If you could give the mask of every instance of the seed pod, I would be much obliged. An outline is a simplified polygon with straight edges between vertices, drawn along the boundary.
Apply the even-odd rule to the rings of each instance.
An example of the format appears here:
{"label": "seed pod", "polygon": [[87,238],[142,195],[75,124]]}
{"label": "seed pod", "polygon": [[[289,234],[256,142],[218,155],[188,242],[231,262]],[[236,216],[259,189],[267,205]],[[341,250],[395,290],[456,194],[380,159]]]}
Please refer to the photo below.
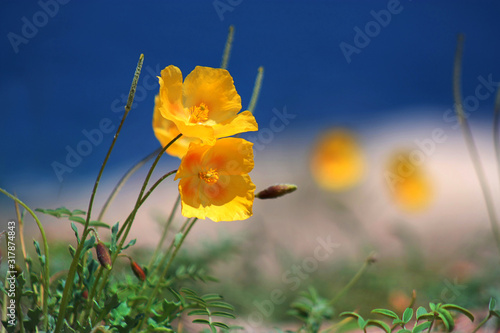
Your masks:
{"label": "seed pod", "polygon": [[131,268],[137,278],[142,281],[145,281],[146,277],[146,274],[143,269],[138,263],[131,259],[130,258],[130,262]]}
{"label": "seed pod", "polygon": [[269,187],[264,190],[263,190],[256,194],[256,197],[260,199],[271,199],[280,197],[289,193],[294,192],[297,188],[297,186],[293,184],[278,184]]}
{"label": "seed pod", "polygon": [[112,267],[111,263],[112,265],[110,254],[108,249],[103,243],[99,241],[96,245],[96,252],[98,260],[102,266],[108,269],[110,271]]}

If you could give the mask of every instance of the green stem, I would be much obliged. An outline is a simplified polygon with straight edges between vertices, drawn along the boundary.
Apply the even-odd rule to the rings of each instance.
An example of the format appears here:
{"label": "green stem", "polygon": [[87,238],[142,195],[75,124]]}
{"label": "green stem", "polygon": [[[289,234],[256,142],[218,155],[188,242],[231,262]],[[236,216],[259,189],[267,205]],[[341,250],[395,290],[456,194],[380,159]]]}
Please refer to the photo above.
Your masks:
{"label": "green stem", "polygon": [[61,330],[63,325],[68,304],[71,297],[74,279],[77,267],[84,244],[89,232],[89,226],[92,208],[98,186],[105,167],[118,137],[125,120],[130,112],[133,102],[138,82],[144,59],[144,55],[141,54],[137,65],[126,105],[124,114],[102,165],[94,185],[88,207],[86,220],[82,234],[81,240],[78,246],[73,259],[71,263],[61,301],[57,320],[54,332],[59,333]]}
{"label": "green stem", "polygon": [[343,288],[328,304],[332,306],[353,286],[360,278],[364,273],[367,270],[368,266],[374,262],[374,258],[373,260],[374,255],[372,252],[365,260],[364,264],[351,279]]}
{"label": "green stem", "polygon": [[257,74],[255,82],[251,99],[247,110],[254,114],[254,110],[256,106],[260,92],[263,79],[264,69],[261,65],[258,69],[258,74]]}
{"label": "green stem", "polygon": [[[133,211],[129,215],[124,223],[127,227],[124,232],[124,234],[117,246],[116,251],[111,254],[112,268],[117,258],[120,253],[132,225],[132,222],[135,218],[137,212],[140,207],[159,184],[165,179],[171,175],[177,172],[177,170],[172,170],[174,171],[169,172],[161,177],[155,182],[144,196],[137,202],[135,207]],[[95,302],[98,302],[104,288],[109,275],[112,270],[106,270],[104,273],[104,278],[100,285]],[[166,148],[176,140],[179,136],[176,139],[172,140]],[[93,284],[97,284],[100,281],[96,280]],[[93,312],[91,307],[90,314]],[[89,301],[92,300],[89,296]]]}
{"label": "green stem", "polygon": [[42,298],[43,302],[42,306],[43,318],[43,324],[46,330],[48,330],[48,305],[49,283],[49,275],[50,277],[49,262],[50,258],[49,253],[49,249],[47,240],[45,232],[43,226],[41,222],[37,216],[26,204],[16,197],[0,187],[0,192],[4,194],[16,202],[28,211],[28,212],[34,219],[39,229],[42,238],[44,250],[45,260],[44,270],[43,277],[43,293]]}
{"label": "green stem", "polygon": [[144,317],[136,328],[135,332],[136,331],[141,329],[144,322],[149,316],[149,312],[150,312],[153,301],[155,298],[154,296],[158,294],[163,278],[167,273],[171,265],[183,243],[186,237],[198,219],[194,218],[189,226],[185,232],[184,231],[182,237],[180,240],[168,262],[168,263],[163,270],[157,281],[151,297],[150,296],[144,312],[145,316]]}
{"label": "green stem", "polygon": [[431,332],[435,319],[434,318],[431,322],[431,324],[428,329],[428,332]]}
{"label": "green stem", "polygon": [[489,313],[489,315],[482,320],[478,325],[472,332],[473,333],[477,332],[491,317],[491,313]]}
{"label": "green stem", "polygon": [[151,272],[152,267],[160,250],[163,246],[164,242],[165,242],[167,233],[172,222],[177,209],[180,203],[181,198],[180,197],[180,193],[177,197],[175,204],[173,206],[167,221],[165,225],[164,226],[162,234],[159,243],[158,243],[147,267],[148,273]]}
{"label": "green stem", "polygon": [[234,35],[234,27],[232,24],[229,28],[228,36],[226,42],[222,60],[221,64],[221,68],[226,69],[227,69],[228,64]]}
{"label": "green stem", "polygon": [[462,34],[458,35],[457,47],[455,57],[453,83],[453,91],[456,111],[470,156],[474,166],[482,191],[485,202],[494,239],[499,252],[500,252],[500,232],[490,191],[480,160],[477,148],[474,141],[472,133],[463,109],[461,91],[461,80],[460,82],[462,64],[463,46],[464,38]]}
{"label": "green stem", "polygon": [[99,215],[97,220],[101,222],[109,206],[129,178],[146,163],[160,152],[161,148],[159,148],[144,158],[128,170],[122,177],[116,185],[110,195],[107,199]]}

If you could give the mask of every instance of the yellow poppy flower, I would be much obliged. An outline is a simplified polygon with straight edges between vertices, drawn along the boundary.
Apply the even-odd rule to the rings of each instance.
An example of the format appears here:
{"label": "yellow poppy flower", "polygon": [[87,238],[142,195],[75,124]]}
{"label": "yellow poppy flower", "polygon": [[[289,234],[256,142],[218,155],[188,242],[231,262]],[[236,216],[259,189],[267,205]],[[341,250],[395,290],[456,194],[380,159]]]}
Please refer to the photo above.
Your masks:
{"label": "yellow poppy flower", "polygon": [[[153,129],[156,137],[164,148],[167,144],[171,141],[180,134],[180,133],[176,125],[171,121],[163,117],[159,109],[159,97],[158,94],[155,98],[155,104],[153,118]],[[193,138],[185,136],[182,136],[174,142],[166,151],[169,154],[181,158],[185,155],[191,142],[201,143],[201,140],[197,138]]]}
{"label": "yellow poppy flower", "polygon": [[160,85],[158,106],[162,117],[173,122],[184,136],[201,139],[204,143],[213,144],[217,138],[221,138],[248,131],[256,131],[258,127],[254,117],[250,111],[238,113],[241,109],[241,99],[236,90],[231,76],[227,70],[223,69],[198,66],[183,80],[181,70],[175,66],[171,65],[162,70],[159,80]]}
{"label": "yellow poppy flower", "polygon": [[428,207],[431,202],[433,195],[431,183],[422,165],[423,161],[417,158],[417,150],[412,151],[406,150],[395,154],[390,158],[385,176],[385,180],[390,190],[395,203],[402,209],[409,212],[415,212],[420,211]]}
{"label": "yellow poppy flower", "polygon": [[255,187],[248,174],[254,168],[252,143],[240,138],[224,138],[216,141],[215,145],[207,145],[191,143],[188,151],[182,160],[175,179],[180,179],[179,190],[181,196],[182,214],[186,217],[196,217],[202,219],[209,218],[216,222],[225,221],[242,220],[252,216],[252,209]]}
{"label": "yellow poppy flower", "polygon": [[343,129],[333,129],[322,135],[313,150],[310,167],[313,177],[319,186],[325,189],[338,191],[345,190],[354,186],[359,183],[364,173],[364,156],[356,138],[350,131]]}

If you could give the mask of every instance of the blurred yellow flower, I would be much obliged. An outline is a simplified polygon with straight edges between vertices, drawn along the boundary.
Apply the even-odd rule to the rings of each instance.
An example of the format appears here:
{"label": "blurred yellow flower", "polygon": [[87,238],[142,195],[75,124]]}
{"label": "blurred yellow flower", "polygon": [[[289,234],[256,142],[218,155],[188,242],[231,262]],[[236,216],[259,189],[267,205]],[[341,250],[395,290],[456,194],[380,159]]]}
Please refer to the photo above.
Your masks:
{"label": "blurred yellow flower", "polygon": [[[180,133],[176,125],[171,121],[163,117],[160,112],[159,107],[159,98],[158,94],[155,98],[155,104],[153,118],[153,129],[156,137],[159,141],[163,148],[165,146],[177,136],[180,134]],[[185,155],[191,142],[201,143],[201,139],[184,136],[182,136],[174,142],[166,151],[169,154],[181,158]]]}
{"label": "blurred yellow flower", "polygon": [[390,157],[385,175],[385,180],[391,192],[391,194],[396,204],[405,211],[414,212],[420,211],[428,207],[432,200],[433,194],[431,183],[422,165],[424,161],[420,155],[418,150],[405,150],[397,153]]}
{"label": "blurred yellow flower", "polygon": [[159,80],[160,86],[158,104],[158,109],[164,118],[173,122],[184,136],[201,139],[204,143],[213,144],[217,138],[221,138],[248,131],[256,131],[258,127],[254,117],[250,111],[238,113],[241,109],[241,99],[236,90],[231,76],[227,70],[223,69],[198,66],[183,80],[181,70],[175,66],[171,65],[162,70]]}
{"label": "blurred yellow flower", "polygon": [[312,152],[311,165],[311,171],[314,178],[318,185],[325,189],[338,191],[345,190],[358,184],[364,173],[364,155],[354,134],[347,130],[343,129],[334,129],[327,132],[320,137]]}
{"label": "blurred yellow flower", "polygon": [[186,217],[196,217],[202,219],[209,218],[216,222],[225,221],[242,220],[252,216],[255,186],[252,182],[248,174],[254,167],[252,143],[238,138],[224,138],[216,141],[215,145],[207,145],[191,143],[188,151],[182,160],[175,179],[180,179],[179,185],[182,207],[182,214]]}

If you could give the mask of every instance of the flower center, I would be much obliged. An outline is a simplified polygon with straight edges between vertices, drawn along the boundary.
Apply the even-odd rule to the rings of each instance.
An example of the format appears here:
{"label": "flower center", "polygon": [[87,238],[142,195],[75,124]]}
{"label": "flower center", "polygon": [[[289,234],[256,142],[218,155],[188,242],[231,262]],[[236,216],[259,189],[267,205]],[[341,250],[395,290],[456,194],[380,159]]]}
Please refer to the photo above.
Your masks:
{"label": "flower center", "polygon": [[199,172],[198,177],[199,175],[199,178],[206,182],[208,184],[213,184],[217,182],[219,178],[219,176],[217,170],[215,169],[210,168],[208,171],[203,172]]}
{"label": "flower center", "polygon": [[208,120],[208,114],[209,110],[206,104],[201,102],[199,106],[194,106],[189,109],[190,115],[189,122],[192,123],[202,123]]}

